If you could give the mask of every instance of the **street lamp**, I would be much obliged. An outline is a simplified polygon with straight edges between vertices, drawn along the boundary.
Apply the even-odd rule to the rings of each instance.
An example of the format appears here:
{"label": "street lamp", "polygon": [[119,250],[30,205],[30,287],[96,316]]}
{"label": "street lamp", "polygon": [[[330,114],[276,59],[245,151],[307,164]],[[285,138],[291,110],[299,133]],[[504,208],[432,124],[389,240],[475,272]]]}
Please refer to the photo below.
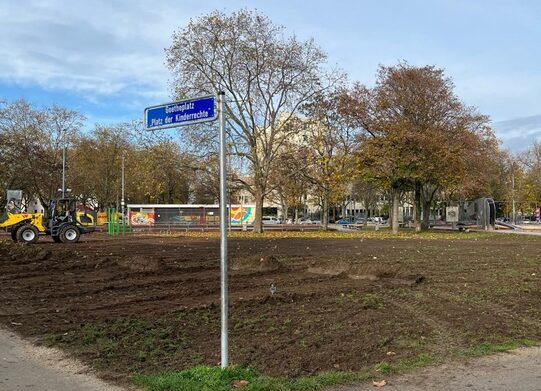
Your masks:
{"label": "street lamp", "polygon": [[513,225],[516,225],[516,219],[515,200],[515,185],[514,172],[512,175],[512,221]]}
{"label": "street lamp", "polygon": [[65,173],[66,153],[66,134],[68,129],[66,128],[65,128],[61,130],[62,136],[63,145],[62,164],[62,198],[65,198],[66,185],[65,184]]}
{"label": "street lamp", "polygon": [[[515,177],[514,173],[515,169],[515,164],[510,158],[509,162],[511,177],[511,184],[512,186],[511,191],[512,211],[512,217],[511,221],[513,225],[516,225],[516,215],[515,194]],[[507,185],[510,182],[506,181]]]}

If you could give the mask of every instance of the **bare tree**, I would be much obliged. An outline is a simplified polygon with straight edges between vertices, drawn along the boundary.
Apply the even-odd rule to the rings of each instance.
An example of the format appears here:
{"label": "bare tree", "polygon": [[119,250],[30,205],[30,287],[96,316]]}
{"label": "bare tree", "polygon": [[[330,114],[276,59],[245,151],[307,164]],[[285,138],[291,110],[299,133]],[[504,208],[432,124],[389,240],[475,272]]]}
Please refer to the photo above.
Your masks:
{"label": "bare tree", "polygon": [[[174,91],[177,98],[206,94],[215,94],[219,91],[225,91],[227,97],[226,108],[227,131],[236,156],[246,158],[250,163],[253,179],[244,183],[245,188],[254,196],[256,202],[255,231],[262,232],[262,211],[263,201],[270,191],[269,180],[281,147],[295,129],[287,126],[288,121],[304,103],[309,101],[329,84],[342,77],[337,73],[325,74],[323,66],[327,57],[313,40],[301,41],[294,37],[285,37],[283,27],[275,25],[264,15],[246,10],[241,10],[229,15],[216,11],[190,21],[187,26],[174,33],[172,45],[167,49],[167,63],[174,75]],[[209,126],[196,128],[206,130],[198,136],[208,141]]]}
{"label": "bare tree", "polygon": [[365,178],[360,178],[355,180],[352,184],[351,192],[354,199],[362,201],[365,211],[364,220],[364,224],[366,227],[368,220],[369,215],[367,211],[376,209],[381,198],[382,192],[379,185],[376,181],[371,181]]}
{"label": "bare tree", "polygon": [[342,99],[343,92],[339,90],[331,93],[326,97],[322,96],[316,101],[306,105],[305,111],[308,116],[306,130],[308,143],[310,152],[309,157],[310,164],[307,168],[306,173],[307,178],[312,184],[316,195],[321,199],[322,213],[322,221],[324,228],[328,229],[329,215],[329,206],[345,198],[348,185],[356,174],[355,169],[355,157],[353,152],[358,149],[357,142],[357,133],[359,128],[350,122],[347,117],[338,112],[339,103]]}
{"label": "bare tree", "polygon": [[62,150],[80,130],[84,118],[80,113],[58,106],[46,108],[36,108],[24,100],[18,100],[0,107],[0,163],[2,167],[2,173],[1,178],[3,190],[7,187],[22,189],[26,197],[37,197],[46,209],[50,197],[54,197],[62,182]]}
{"label": "bare tree", "polygon": [[311,190],[311,183],[307,178],[307,172],[309,165],[309,157],[311,153],[309,146],[296,143],[297,142],[287,142],[283,147],[281,152],[276,162],[276,168],[269,184],[275,191],[270,194],[271,199],[281,205],[285,217],[287,220],[289,208],[293,208],[293,219],[297,221],[299,209],[302,205],[303,197],[307,192]]}

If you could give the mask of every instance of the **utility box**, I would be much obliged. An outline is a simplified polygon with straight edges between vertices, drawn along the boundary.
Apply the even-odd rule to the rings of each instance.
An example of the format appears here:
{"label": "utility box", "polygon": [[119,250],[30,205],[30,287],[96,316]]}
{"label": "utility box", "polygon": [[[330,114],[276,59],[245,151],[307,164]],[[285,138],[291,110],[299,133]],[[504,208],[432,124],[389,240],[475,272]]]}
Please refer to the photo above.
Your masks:
{"label": "utility box", "polygon": [[451,223],[458,223],[459,221],[459,207],[457,206],[447,206],[446,209],[446,222]]}

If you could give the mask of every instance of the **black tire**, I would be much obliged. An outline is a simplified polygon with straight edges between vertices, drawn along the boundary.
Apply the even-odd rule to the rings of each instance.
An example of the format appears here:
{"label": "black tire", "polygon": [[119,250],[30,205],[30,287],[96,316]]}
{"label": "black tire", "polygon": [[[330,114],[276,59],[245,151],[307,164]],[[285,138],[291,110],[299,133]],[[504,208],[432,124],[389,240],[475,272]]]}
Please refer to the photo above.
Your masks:
{"label": "black tire", "polygon": [[53,235],[52,238],[55,243],[61,243],[60,237],[56,235]]}
{"label": "black tire", "polygon": [[61,242],[64,243],[77,243],[80,237],[80,230],[74,225],[67,225],[61,229],[59,237]]}
{"label": "black tire", "polygon": [[21,226],[17,231],[16,236],[18,242],[25,243],[29,244],[36,243],[39,237],[39,232],[37,228],[32,225],[28,224]]}
{"label": "black tire", "polygon": [[17,230],[21,227],[14,227],[13,229],[12,227],[11,233],[11,237],[14,242],[17,242]]}

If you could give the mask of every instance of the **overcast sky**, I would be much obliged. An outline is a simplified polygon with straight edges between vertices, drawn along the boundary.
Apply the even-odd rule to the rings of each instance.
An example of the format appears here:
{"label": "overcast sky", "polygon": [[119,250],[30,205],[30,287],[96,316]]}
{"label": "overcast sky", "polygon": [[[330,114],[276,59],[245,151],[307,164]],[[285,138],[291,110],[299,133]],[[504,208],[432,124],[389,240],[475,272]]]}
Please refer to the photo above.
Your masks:
{"label": "overcast sky", "polygon": [[347,71],[352,79],[369,85],[373,83],[378,64],[392,65],[403,59],[414,65],[434,65],[444,68],[455,83],[457,93],[463,101],[491,117],[498,135],[506,145],[516,150],[526,148],[541,136],[541,1],[455,0],[296,1],[181,0],[174,1],[118,0],[97,1],[67,0],[0,0],[0,99],[24,98],[37,105],[59,104],[83,112],[91,123],[111,123],[140,118],[145,107],[171,100],[170,74],[165,65],[164,49],[170,45],[172,33],[186,24],[189,19],[217,9],[227,12],[244,8],[257,9],[301,39],[313,38],[328,53],[330,65],[337,65]]}

